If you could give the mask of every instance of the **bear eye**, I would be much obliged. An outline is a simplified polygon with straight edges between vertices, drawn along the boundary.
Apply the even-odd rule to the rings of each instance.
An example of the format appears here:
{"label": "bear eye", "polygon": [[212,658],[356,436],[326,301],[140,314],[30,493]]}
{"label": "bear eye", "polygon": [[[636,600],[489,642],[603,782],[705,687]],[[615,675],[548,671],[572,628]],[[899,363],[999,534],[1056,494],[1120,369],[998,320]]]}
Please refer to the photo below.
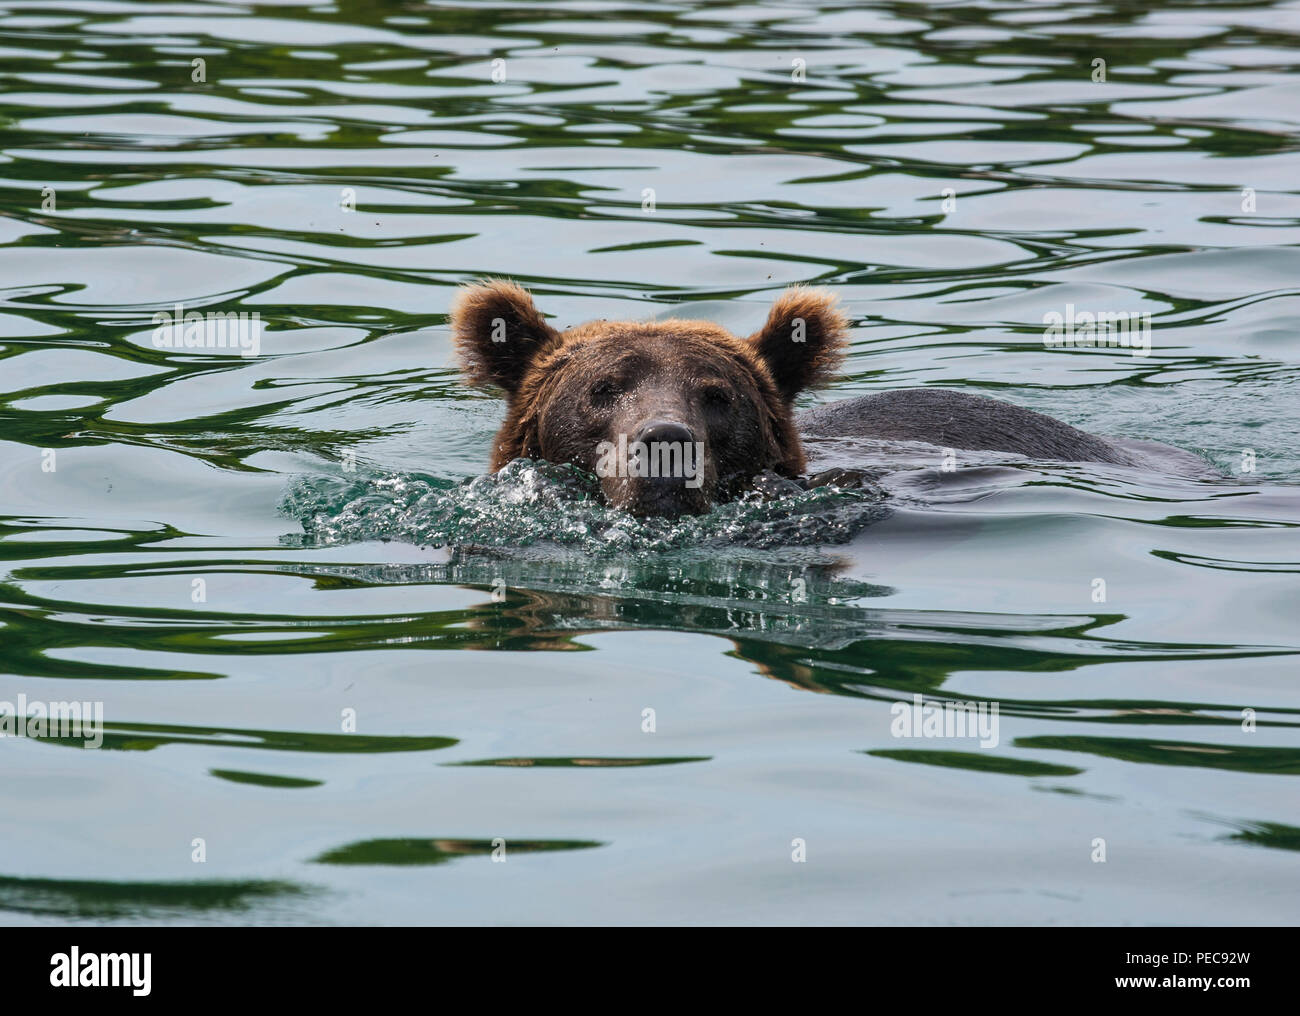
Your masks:
{"label": "bear eye", "polygon": [[615,381],[607,379],[594,384],[590,392],[591,402],[598,404],[607,404],[611,402],[622,393],[622,387]]}
{"label": "bear eye", "polygon": [[729,392],[720,386],[710,386],[705,388],[702,394],[703,401],[707,406],[715,408],[721,408],[731,405],[731,396]]}

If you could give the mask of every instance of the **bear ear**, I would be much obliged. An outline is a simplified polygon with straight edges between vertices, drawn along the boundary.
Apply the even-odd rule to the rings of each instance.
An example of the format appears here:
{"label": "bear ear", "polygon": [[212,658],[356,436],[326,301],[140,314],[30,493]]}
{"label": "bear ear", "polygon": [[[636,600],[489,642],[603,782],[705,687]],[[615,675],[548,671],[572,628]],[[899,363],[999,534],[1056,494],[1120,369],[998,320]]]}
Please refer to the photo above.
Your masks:
{"label": "bear ear", "polygon": [[463,287],[453,301],[450,318],[453,338],[464,370],[473,383],[497,386],[511,395],[517,390],[532,360],[559,337],[559,333],[548,326],[525,289],[512,282],[496,280]]}
{"label": "bear ear", "polygon": [[788,402],[801,391],[830,381],[843,360],[847,320],[837,307],[835,296],[825,291],[796,287],[785,291],[774,304],[763,328],[749,337],[748,341],[768,368],[782,397]]}

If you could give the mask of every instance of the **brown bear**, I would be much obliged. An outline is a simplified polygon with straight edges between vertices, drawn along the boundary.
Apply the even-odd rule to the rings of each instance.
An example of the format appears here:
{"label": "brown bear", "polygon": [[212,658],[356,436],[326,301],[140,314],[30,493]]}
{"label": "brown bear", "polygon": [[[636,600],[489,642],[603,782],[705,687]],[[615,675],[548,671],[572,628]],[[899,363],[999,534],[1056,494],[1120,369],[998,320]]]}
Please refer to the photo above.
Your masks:
{"label": "brown bear", "polygon": [[735,498],[764,471],[794,479],[804,471],[804,455],[792,414],[792,400],[800,391],[830,379],[841,361],[847,323],[828,295],[798,288],[785,293],[773,307],[763,328],[748,339],[739,339],[718,325],[700,321],[669,320],[650,323],[595,321],[561,332],[549,327],[523,288],[501,281],[464,289],[452,308],[452,332],[470,381],[504,389],[508,399],[507,415],[494,443],[491,467],[495,471],[518,457],[573,464],[599,476],[606,503],[639,515],[703,514],[715,502]]}
{"label": "brown bear", "polygon": [[[454,340],[469,381],[502,389],[508,399],[507,414],[493,444],[492,471],[518,458],[573,464],[598,476],[605,503],[641,516],[696,515],[780,476],[789,490],[806,468],[800,435],[869,437],[895,441],[921,441],[944,447],[1012,452],[1037,458],[1139,465],[1141,453],[1158,447],[1192,460],[1194,455],[1143,442],[1110,442],[1043,415],[992,399],[939,389],[894,390],[819,406],[796,417],[791,406],[797,394],[832,379],[843,358],[848,323],[829,293],[794,287],[778,297],[761,329],[744,340],[709,322],[671,319],[652,322],[592,321],[560,332],[548,325],[526,290],[510,281],[494,281],[464,288],[453,301],[451,323]],[[844,478],[845,470],[831,470],[825,479]]]}

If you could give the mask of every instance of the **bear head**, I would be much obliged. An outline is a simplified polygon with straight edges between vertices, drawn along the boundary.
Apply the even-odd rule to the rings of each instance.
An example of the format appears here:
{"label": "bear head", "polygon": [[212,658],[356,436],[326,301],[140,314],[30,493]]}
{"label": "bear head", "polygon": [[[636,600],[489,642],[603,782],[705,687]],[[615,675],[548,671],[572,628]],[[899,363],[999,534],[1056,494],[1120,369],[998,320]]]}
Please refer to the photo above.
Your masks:
{"label": "bear head", "polygon": [[760,473],[795,478],[806,463],[791,411],[796,394],[830,379],[842,360],[847,322],[828,293],[804,288],[789,289],[776,300],[761,330],[743,339],[710,322],[671,319],[652,322],[594,321],[562,331],[549,327],[526,290],[511,282],[496,281],[464,287],[453,302],[451,332],[470,383],[501,388],[508,400],[506,418],[494,442],[491,468],[495,471],[517,457],[574,464],[598,476],[606,504],[644,517],[699,514],[746,491]]}

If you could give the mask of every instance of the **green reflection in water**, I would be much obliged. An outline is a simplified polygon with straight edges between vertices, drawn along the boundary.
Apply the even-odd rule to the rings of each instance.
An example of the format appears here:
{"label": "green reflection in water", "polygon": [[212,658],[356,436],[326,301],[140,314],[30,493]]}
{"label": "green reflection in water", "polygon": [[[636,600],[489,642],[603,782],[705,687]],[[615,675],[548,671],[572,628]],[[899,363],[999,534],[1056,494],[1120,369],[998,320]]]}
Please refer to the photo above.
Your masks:
{"label": "green reflection in water", "polygon": [[[398,838],[365,840],[330,850],[314,859],[315,863],[341,865],[372,865],[399,866],[440,864],[466,855],[490,855],[502,845],[491,840]],[[512,853],[529,853],[586,849],[603,846],[600,841],[570,840],[504,840],[506,856]]]}
{"label": "green reflection in water", "polygon": [[1277,775],[1300,775],[1300,750],[1271,747],[1233,747],[1216,744],[1077,736],[1041,736],[1015,739],[1015,747],[1082,752],[1103,756],[1119,760],[1169,766],[1183,766]]}
{"label": "green reflection in water", "polygon": [[[113,750],[144,751],[171,744],[189,744],[213,747],[237,747],[299,752],[335,753],[339,754],[426,751],[442,749],[459,743],[457,738],[433,736],[387,736],[274,731],[136,723],[104,723],[103,748]],[[39,742],[85,748],[87,743],[80,738],[42,738]]]}
{"label": "green reflection in water", "polygon": [[211,775],[230,782],[286,789],[317,787],[323,785],[323,781],[267,774],[221,769],[211,769]]}
{"label": "green reflection in water", "polygon": [[926,749],[882,749],[862,752],[868,755],[900,761],[963,769],[978,772],[1032,777],[1045,776],[1069,776],[1081,774],[1084,770],[1072,767],[990,754]]}
{"label": "green reflection in water", "polygon": [[1238,832],[1226,838],[1227,840],[1280,849],[1295,851],[1300,851],[1300,828],[1273,822],[1257,822],[1247,824]]}
{"label": "green reflection in water", "polygon": [[289,882],[270,880],[185,882],[120,882],[64,879],[22,878],[0,876],[0,912],[6,911],[47,916],[107,919],[172,917],[190,912],[225,911],[244,911],[284,899],[305,896],[312,890]]}

